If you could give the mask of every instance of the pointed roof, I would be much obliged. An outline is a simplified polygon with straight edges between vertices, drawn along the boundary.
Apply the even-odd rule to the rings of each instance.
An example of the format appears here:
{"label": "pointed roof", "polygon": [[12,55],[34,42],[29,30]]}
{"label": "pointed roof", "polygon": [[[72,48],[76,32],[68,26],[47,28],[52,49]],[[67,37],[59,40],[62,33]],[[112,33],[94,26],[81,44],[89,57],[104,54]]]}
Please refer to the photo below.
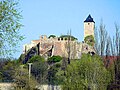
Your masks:
{"label": "pointed roof", "polygon": [[89,15],[84,22],[94,22],[93,19],[90,14]]}

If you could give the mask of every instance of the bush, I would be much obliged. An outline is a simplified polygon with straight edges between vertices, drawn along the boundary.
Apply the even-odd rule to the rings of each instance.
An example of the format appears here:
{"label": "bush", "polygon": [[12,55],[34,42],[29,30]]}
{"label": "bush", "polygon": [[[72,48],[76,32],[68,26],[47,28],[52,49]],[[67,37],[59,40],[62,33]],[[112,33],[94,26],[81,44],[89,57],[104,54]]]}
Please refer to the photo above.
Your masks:
{"label": "bush", "polygon": [[57,37],[55,35],[51,35],[47,38],[52,38],[50,37],[54,38]]}
{"label": "bush", "polygon": [[72,41],[77,40],[79,40],[73,36],[69,35],[61,35],[59,38],[63,39],[64,37],[66,41],[67,39],[68,41],[69,36],[70,37]]}
{"label": "bush", "polygon": [[44,57],[37,55],[35,56],[34,56],[31,58],[30,58],[28,62],[30,63],[37,62],[42,62],[40,61],[44,62],[45,61]]}
{"label": "bush", "polygon": [[93,36],[91,35],[87,36],[86,36],[84,40],[85,42],[86,43],[91,46],[94,46],[95,41]]}
{"label": "bush", "polygon": [[49,64],[50,63],[54,63],[59,62],[63,59],[62,58],[61,56],[53,56],[49,58],[48,59]]}

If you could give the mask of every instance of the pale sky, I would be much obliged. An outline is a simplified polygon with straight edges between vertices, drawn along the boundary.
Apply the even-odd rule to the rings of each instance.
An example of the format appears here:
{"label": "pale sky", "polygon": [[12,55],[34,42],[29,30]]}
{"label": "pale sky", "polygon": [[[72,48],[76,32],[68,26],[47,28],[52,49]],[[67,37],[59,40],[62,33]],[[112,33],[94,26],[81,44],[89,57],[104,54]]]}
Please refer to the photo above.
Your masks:
{"label": "pale sky", "polygon": [[83,29],[84,31],[83,24],[84,21],[90,13],[95,22],[95,26],[98,27],[102,18],[103,22],[106,26],[106,29],[112,36],[115,31],[115,27],[114,23],[117,23],[120,27],[120,0],[20,0],[20,5],[22,12],[23,18],[22,23],[24,26],[21,30],[21,34],[25,35],[26,39],[25,38],[18,49],[20,52],[17,53],[13,56],[17,58],[18,58],[22,52],[23,44],[30,43],[31,40],[39,39],[39,36],[42,35],[46,35],[48,36],[52,34],[59,36],[63,34],[67,34],[68,30],[71,29],[72,31],[72,35],[79,39],[77,40],[79,41],[83,41]]}

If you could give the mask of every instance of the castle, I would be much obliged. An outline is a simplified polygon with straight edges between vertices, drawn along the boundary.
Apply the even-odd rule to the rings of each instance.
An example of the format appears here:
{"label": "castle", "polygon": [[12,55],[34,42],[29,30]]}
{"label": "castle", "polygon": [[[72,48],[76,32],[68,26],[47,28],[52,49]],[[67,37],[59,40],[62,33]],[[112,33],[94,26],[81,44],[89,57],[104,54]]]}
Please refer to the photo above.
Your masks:
{"label": "castle", "polygon": [[[68,57],[68,53],[70,54],[70,58],[73,59],[78,59],[80,58],[82,53],[86,53],[95,52],[93,47],[83,42],[78,42],[76,38],[72,36],[68,35],[64,35],[59,37],[53,36],[55,37],[48,37],[45,35],[41,35],[39,39],[37,40],[32,40],[30,44],[25,44],[23,47],[23,54],[27,54],[32,53],[32,55],[28,55],[27,59],[28,58],[29,58],[33,55],[39,55],[43,56],[48,57],[55,55],[55,56],[58,55],[62,57]],[[95,22],[94,22],[92,17],[90,16],[92,15],[89,15],[84,22],[84,39],[86,36],[93,35],[94,37],[94,28]]]}

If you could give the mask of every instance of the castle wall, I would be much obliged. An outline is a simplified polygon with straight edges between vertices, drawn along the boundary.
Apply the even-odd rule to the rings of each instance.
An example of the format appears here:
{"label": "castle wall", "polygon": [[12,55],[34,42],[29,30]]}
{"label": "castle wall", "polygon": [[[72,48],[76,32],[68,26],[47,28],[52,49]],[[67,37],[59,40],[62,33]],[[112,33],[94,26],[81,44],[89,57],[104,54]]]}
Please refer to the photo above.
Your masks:
{"label": "castle wall", "polygon": [[[52,57],[53,55],[57,56],[58,55],[62,57],[66,57],[67,59],[68,55],[68,51],[70,48],[70,58],[73,59],[78,59],[80,58],[82,53],[89,53],[87,52],[92,51],[91,47],[90,47],[84,43],[81,43],[75,40],[73,41],[70,40],[68,45],[68,40],[65,40],[65,38],[62,39],[60,38],[55,37],[57,38],[47,38],[47,36],[43,35],[41,35],[39,40],[34,40],[30,42],[32,43],[28,44],[25,44],[23,50],[24,48],[24,52],[27,51],[33,47],[34,47],[39,43],[40,43],[39,46],[40,51],[39,51],[41,56],[47,56],[48,53],[46,52],[51,51],[52,55],[51,53]],[[93,28],[92,26],[91,28]]]}
{"label": "castle wall", "polygon": [[39,51],[41,56],[46,56],[48,51],[51,50],[52,52],[51,51],[52,55],[51,53],[52,57],[53,55],[57,56],[58,55],[62,57],[66,57],[67,59],[68,55],[68,51],[70,48],[70,58],[73,59],[79,59],[81,57],[81,53],[88,53],[89,51],[93,51],[93,49],[88,45],[84,43],[77,42],[76,40],[72,41],[71,42],[70,40],[68,45],[68,40],[55,38],[47,38],[47,36],[44,36],[39,39],[41,40],[34,40],[30,42],[32,43],[24,45],[24,52],[26,48],[26,52],[27,51],[31,48],[38,44],[39,43],[40,43],[39,47],[40,51]]}

